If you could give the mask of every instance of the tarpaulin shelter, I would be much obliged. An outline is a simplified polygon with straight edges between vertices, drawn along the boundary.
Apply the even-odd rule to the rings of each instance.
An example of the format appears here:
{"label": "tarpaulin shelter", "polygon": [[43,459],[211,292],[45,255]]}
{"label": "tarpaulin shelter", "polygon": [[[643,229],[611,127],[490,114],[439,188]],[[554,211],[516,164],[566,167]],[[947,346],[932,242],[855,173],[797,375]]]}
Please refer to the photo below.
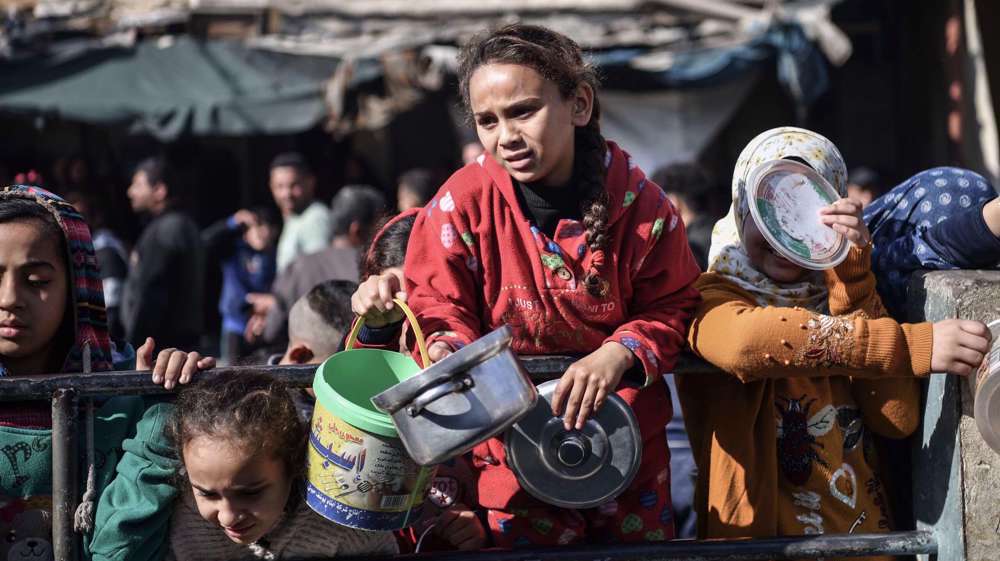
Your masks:
{"label": "tarpaulin shelter", "polygon": [[[440,77],[454,69],[455,44],[517,12],[519,18],[567,32],[591,52],[606,78],[605,127],[609,135],[631,147],[641,165],[654,167],[669,153],[672,159],[690,158],[726,122],[764,67],[777,61],[777,77],[794,99],[806,106],[827,87],[826,62],[816,42],[837,59],[850,53],[826,22],[825,3],[784,2],[778,11],[720,0],[706,2],[613,0],[476,2],[454,0],[444,2],[379,0],[360,2],[321,0],[285,2],[229,0],[97,0],[69,3],[40,0],[22,26],[7,26],[7,61],[0,57],[0,111],[50,116],[96,124],[117,124],[168,142],[183,134],[231,136],[296,133],[323,123],[343,135],[361,128],[378,128],[413,105],[421,89],[438,88],[448,82]],[[197,16],[248,13],[269,14],[270,30],[257,27],[243,40],[219,40],[181,35],[135,38],[134,29],[157,23],[166,27]],[[54,27],[85,27],[96,20],[125,40],[115,44],[115,34],[103,33],[104,40],[57,42],[32,54],[17,49],[17,37],[35,39]]]}
{"label": "tarpaulin shelter", "polygon": [[314,126],[327,114],[323,102],[323,85],[336,68],[337,59],[293,55],[251,48],[238,41],[201,41],[184,36],[137,42],[134,46],[81,46],[55,56],[29,56],[12,62],[0,62],[0,107],[5,111],[49,115],[96,124],[125,124],[134,132],[145,132],[167,142],[186,132],[195,135],[224,135],[283,134],[299,132]]}

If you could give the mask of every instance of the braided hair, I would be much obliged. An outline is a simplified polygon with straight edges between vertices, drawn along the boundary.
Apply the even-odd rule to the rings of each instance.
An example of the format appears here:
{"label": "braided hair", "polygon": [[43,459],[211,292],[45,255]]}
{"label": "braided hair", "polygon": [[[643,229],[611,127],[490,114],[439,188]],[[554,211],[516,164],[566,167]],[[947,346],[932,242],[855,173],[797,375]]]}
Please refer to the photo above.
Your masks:
{"label": "braided hair", "polygon": [[600,131],[600,103],[596,94],[599,84],[599,78],[595,67],[583,58],[582,51],[578,44],[568,37],[544,27],[524,24],[512,24],[475,38],[463,48],[459,56],[459,88],[466,109],[471,113],[470,84],[471,76],[479,67],[489,64],[515,64],[532,68],[547,80],[555,84],[564,98],[573,96],[581,84],[588,84],[595,93],[590,121],[584,126],[576,128],[574,143],[574,176],[579,181],[581,193],[581,208],[588,246],[593,253],[590,270],[584,280],[584,286],[593,297],[606,296],[608,283],[601,276],[605,258],[604,253],[609,241],[608,227],[610,218],[608,196],[605,185],[607,145]]}

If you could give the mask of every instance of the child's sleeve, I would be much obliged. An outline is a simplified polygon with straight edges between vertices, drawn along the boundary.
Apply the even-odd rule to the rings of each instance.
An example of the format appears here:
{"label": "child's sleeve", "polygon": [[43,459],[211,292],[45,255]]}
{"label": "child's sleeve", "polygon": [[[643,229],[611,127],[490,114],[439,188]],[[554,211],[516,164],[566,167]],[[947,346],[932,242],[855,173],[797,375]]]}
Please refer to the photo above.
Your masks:
{"label": "child's sleeve", "polygon": [[97,505],[94,531],[88,547],[94,561],[160,561],[167,551],[169,522],[177,492],[172,482],[176,469],[176,461],[163,435],[163,428],[170,414],[171,405],[161,403],[147,409],[136,426],[136,433],[122,443],[123,454],[117,465],[115,477],[102,492]]}
{"label": "child's sleeve", "polygon": [[654,221],[648,235],[649,249],[639,263],[632,280],[632,296],[628,304],[629,320],[618,328],[605,342],[612,341],[617,342],[632,350],[645,371],[647,384],[673,368],[684,345],[689,321],[700,300],[699,292],[692,285],[701,272],[691,252],[682,222],[670,205],[664,205],[665,212]]}
{"label": "child's sleeve", "polygon": [[932,343],[932,329],[929,323],[901,324],[890,318],[869,319],[860,314],[846,317],[838,317],[815,313],[801,308],[767,307],[758,306],[749,294],[714,273],[703,274],[696,284],[702,295],[703,300],[692,323],[688,338],[695,353],[744,382],[762,379],[807,376],[820,377],[842,375],[868,378],[922,376],[929,374]]}
{"label": "child's sleeve", "polygon": [[836,267],[826,272],[826,282],[829,292],[829,306],[831,315],[838,316],[859,312],[871,318],[885,317],[886,313],[876,289],[876,279],[871,270],[872,245],[863,248],[851,247],[846,260]]}
{"label": "child's sleeve", "polygon": [[[852,393],[861,411],[866,426],[878,434],[890,438],[905,438],[914,432],[919,422],[920,382],[915,378],[889,378],[875,379],[854,377],[852,381]],[[870,266],[872,249],[870,245],[863,249],[852,247],[848,257],[841,265],[827,272],[827,282],[830,294],[829,303],[831,314],[837,316],[859,312],[868,318],[875,319],[888,316],[876,290],[876,282]]]}
{"label": "child's sleeve", "polygon": [[448,343],[455,350],[480,337],[483,311],[482,298],[482,280],[478,272],[482,263],[471,224],[477,222],[479,212],[474,201],[459,201],[448,187],[454,179],[446,183],[437,196],[417,216],[409,240],[404,268],[407,284],[408,303],[416,315],[429,345],[437,341]]}

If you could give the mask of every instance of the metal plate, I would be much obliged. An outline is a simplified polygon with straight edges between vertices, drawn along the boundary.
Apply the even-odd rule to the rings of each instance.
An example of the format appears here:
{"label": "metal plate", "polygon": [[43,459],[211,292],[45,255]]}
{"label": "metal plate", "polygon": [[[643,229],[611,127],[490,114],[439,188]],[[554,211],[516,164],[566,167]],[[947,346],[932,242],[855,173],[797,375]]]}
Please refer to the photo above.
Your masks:
{"label": "metal plate", "polygon": [[841,263],[848,255],[850,247],[847,238],[819,221],[819,210],[837,200],[839,196],[835,189],[818,173],[806,165],[790,160],[781,160],[764,163],[749,174],[747,196],[752,217],[764,237],[780,255],[802,267],[814,270],[822,270],[832,268]]}
{"label": "metal plate", "polygon": [[618,496],[630,485],[638,470],[641,458],[642,442],[637,421],[630,407],[617,395],[609,395],[598,413],[589,419],[582,430],[565,431],[562,418],[553,416],[550,400],[559,380],[552,380],[537,386],[541,398],[527,415],[505,432],[505,441],[507,461],[524,489],[539,500],[559,507],[579,509],[596,507]]}

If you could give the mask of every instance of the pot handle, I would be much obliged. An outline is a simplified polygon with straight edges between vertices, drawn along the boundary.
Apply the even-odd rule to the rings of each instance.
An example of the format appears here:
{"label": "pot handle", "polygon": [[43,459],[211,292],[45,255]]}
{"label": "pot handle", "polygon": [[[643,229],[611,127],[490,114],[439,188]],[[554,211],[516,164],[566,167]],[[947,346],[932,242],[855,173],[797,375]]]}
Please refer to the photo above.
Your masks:
{"label": "pot handle", "polygon": [[430,388],[418,395],[406,409],[407,413],[412,417],[416,416],[426,407],[433,402],[443,397],[452,393],[461,391],[473,387],[473,382],[470,376],[462,376],[461,378],[450,380],[446,380],[439,384]]}
{"label": "pot handle", "polygon": [[[420,327],[415,315],[409,307],[403,300],[397,298],[392,300],[402,310],[408,321],[410,326],[413,331],[422,362],[422,368],[426,369],[431,363],[429,359],[425,337]],[[345,342],[345,350],[350,350],[354,348],[361,328],[364,324],[364,316],[358,316]]]}

